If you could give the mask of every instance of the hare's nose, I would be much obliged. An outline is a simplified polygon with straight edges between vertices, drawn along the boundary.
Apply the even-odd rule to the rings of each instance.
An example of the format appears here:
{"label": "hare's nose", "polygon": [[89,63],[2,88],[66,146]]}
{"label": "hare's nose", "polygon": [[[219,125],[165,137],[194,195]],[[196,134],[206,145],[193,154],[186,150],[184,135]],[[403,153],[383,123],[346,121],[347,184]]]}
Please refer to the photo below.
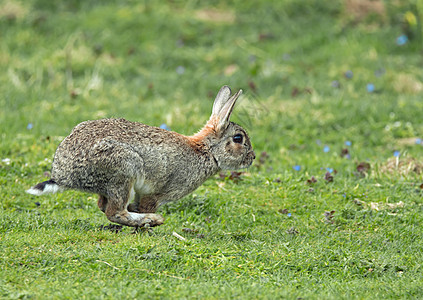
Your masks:
{"label": "hare's nose", "polygon": [[256,157],[255,152],[253,150],[252,152],[252,155],[253,161]]}

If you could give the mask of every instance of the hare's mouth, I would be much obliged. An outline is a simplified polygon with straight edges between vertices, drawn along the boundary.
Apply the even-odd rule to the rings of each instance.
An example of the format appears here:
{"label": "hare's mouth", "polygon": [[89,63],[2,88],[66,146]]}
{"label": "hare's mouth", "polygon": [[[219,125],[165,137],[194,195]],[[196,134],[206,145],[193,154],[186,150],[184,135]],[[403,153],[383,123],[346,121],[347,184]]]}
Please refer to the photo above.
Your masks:
{"label": "hare's mouth", "polygon": [[248,152],[244,160],[244,166],[242,167],[246,168],[250,166],[253,162],[255,158],[255,154],[254,151],[249,151],[251,152]]}

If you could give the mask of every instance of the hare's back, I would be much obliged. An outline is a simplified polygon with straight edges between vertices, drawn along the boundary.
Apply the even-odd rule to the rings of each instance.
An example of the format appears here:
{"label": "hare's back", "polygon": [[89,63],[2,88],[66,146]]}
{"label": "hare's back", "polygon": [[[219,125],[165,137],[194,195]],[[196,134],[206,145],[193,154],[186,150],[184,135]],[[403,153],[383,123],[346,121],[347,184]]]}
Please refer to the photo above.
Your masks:
{"label": "hare's back", "polygon": [[100,119],[102,120],[86,121],[81,123],[74,128],[69,136],[62,141],[57,150],[55,156],[65,155],[68,156],[85,156],[89,154],[93,154],[93,149],[96,149],[105,142],[120,143],[124,144],[141,154],[146,151],[163,151],[163,148],[174,148],[173,151],[185,146],[185,143],[182,136],[176,133],[168,131],[155,127],[150,126],[140,123],[128,121],[124,119]]}
{"label": "hare's back", "polygon": [[159,128],[150,126],[137,122],[133,122],[123,119],[100,119],[102,120],[86,121],[81,123],[74,128],[71,134],[68,138],[88,141],[96,142],[105,139],[111,139],[116,141],[133,143],[138,141],[141,142],[154,142],[160,139],[166,140],[170,132]]}
{"label": "hare's back", "polygon": [[[178,134],[140,123],[132,122],[122,119],[104,119],[100,120],[82,122],[73,129],[70,135],[66,137],[58,147],[55,154],[52,166],[52,178],[60,184],[66,187],[94,191],[98,181],[107,182],[119,175],[133,177],[141,168],[148,172],[154,169],[165,169],[164,165],[159,167],[158,163],[168,165],[173,156],[179,151],[178,142]],[[165,144],[172,148],[171,154],[167,153]],[[102,178],[96,179],[100,174]]]}

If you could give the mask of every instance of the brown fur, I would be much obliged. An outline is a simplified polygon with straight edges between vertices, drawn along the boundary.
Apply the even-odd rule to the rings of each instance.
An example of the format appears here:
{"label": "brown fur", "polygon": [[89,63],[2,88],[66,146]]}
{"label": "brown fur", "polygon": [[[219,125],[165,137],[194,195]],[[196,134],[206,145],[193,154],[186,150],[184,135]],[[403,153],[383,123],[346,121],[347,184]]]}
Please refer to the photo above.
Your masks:
{"label": "brown fur", "polygon": [[188,137],[187,136],[188,142],[193,148],[198,149],[202,147],[204,147],[206,138],[210,136],[216,135],[216,127],[213,120],[209,120],[206,124],[199,132],[192,136]]}

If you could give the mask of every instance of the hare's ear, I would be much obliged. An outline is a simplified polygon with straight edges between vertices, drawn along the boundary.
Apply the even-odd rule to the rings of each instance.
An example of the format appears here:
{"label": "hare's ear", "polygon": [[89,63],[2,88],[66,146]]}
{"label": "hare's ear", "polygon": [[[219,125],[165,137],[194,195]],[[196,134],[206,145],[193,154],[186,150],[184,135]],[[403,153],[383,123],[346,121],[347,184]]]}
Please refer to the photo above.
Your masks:
{"label": "hare's ear", "polygon": [[221,130],[227,127],[233,109],[237,99],[242,94],[242,90],[240,90],[235,94],[231,96],[231,89],[227,86],[223,86],[218,93],[214,102],[213,107],[212,114],[211,118],[215,120],[216,124],[215,125],[217,130]]}

